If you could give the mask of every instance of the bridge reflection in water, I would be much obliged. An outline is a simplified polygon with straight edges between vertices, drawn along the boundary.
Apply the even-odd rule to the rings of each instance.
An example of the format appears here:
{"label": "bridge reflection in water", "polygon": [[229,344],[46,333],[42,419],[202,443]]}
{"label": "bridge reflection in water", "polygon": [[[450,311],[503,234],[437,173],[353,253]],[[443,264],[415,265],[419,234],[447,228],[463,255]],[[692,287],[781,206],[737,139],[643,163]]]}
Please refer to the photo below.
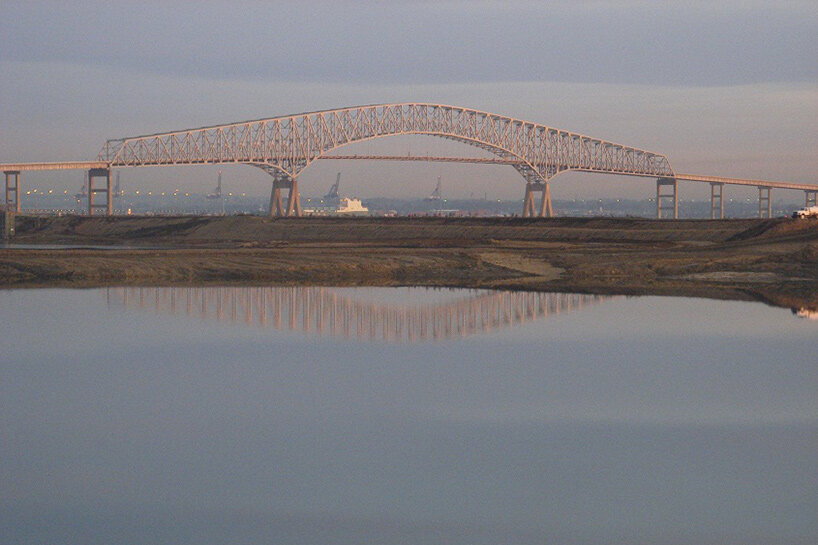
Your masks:
{"label": "bridge reflection in water", "polygon": [[[372,302],[355,296],[356,289],[320,287],[168,287],[164,288],[111,288],[105,291],[109,306],[122,304],[127,308],[143,308],[171,314],[183,314],[209,319],[286,330],[300,330],[319,335],[341,336],[345,338],[405,342],[459,338],[500,329],[594,305],[609,297],[579,294],[447,289],[404,288],[417,304]],[[415,295],[443,295],[433,302],[419,302],[429,298]]]}

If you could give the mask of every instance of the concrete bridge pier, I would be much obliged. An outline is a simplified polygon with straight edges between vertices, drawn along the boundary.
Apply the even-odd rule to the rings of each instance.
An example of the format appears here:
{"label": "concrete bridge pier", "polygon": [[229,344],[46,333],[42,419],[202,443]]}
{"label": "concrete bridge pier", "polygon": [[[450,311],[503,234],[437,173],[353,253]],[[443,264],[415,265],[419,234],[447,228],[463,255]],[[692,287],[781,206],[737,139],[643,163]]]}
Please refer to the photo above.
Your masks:
{"label": "concrete bridge pier", "polygon": [[772,214],[772,210],[771,189],[770,187],[759,186],[759,218],[771,218]]}
{"label": "concrete bridge pier", "polygon": [[[4,202],[6,211],[12,211],[17,213],[21,213],[20,184],[20,171],[4,171],[5,177],[5,200]],[[12,179],[14,184],[12,187]],[[14,197],[12,201],[12,193]]]}
{"label": "concrete bridge pier", "polygon": [[[269,217],[300,217],[303,215],[298,188],[297,178],[291,177],[284,174],[275,174],[272,187],[270,200],[269,213]],[[288,190],[287,204],[284,208],[281,192],[282,188]]]}
{"label": "concrete bridge pier", "polygon": [[[88,215],[93,217],[95,209],[105,209],[105,215],[109,216],[113,215],[113,194],[111,180],[110,169],[106,168],[91,168],[88,173]],[[106,193],[106,204],[95,204],[95,197],[97,193]],[[94,187],[95,178],[105,178],[105,187]]]}
{"label": "concrete bridge pier", "polygon": [[[678,193],[677,189],[678,183],[675,178],[659,178],[657,181],[656,204],[657,210],[657,218],[662,219],[667,215],[666,213],[667,208],[663,201],[671,200],[672,204],[672,219],[678,219]],[[667,193],[663,193],[662,188],[670,188],[671,192]]]}
{"label": "concrete bridge pier", "polygon": [[[524,204],[522,217],[553,217],[553,212],[550,191],[550,185],[548,181],[542,182],[527,182],[525,191]],[[539,209],[536,205],[535,193],[541,193],[541,199]]]}
{"label": "concrete bridge pier", "polygon": [[811,191],[806,189],[805,194],[805,207],[808,208],[812,206],[818,206],[818,190]]}
{"label": "concrete bridge pier", "polygon": [[724,219],[724,204],[723,197],[724,183],[717,183],[711,182],[711,219]]}

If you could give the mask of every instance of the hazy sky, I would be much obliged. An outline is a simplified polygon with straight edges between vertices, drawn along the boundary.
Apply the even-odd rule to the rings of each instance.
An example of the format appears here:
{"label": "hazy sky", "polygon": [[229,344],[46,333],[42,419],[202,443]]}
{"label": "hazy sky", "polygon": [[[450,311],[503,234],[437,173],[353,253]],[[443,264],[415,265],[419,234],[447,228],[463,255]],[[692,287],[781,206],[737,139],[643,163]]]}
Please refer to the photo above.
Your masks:
{"label": "hazy sky", "polygon": [[[818,6],[813,2],[724,1],[720,2],[569,1],[539,2],[267,2],[232,4],[200,2],[3,2],[0,9],[0,161],[93,159],[105,139],[349,105],[398,101],[431,101],[474,107],[665,153],[676,171],[818,182]],[[338,169],[344,171],[345,190],[362,195],[425,195],[440,174],[451,197],[488,193],[505,198],[522,195],[522,180],[513,169],[431,164],[324,163],[309,168],[301,178],[305,194],[324,193]],[[649,181],[572,174],[555,179],[554,197],[621,195],[647,198],[653,191]],[[124,170],[123,180],[129,187],[211,189],[217,167]],[[226,167],[225,183],[255,193],[267,192],[269,179],[255,168]],[[368,143],[366,150],[434,152],[437,141],[419,138]],[[80,183],[81,173],[27,174],[27,181],[71,188]],[[684,186],[682,197],[708,189]]]}

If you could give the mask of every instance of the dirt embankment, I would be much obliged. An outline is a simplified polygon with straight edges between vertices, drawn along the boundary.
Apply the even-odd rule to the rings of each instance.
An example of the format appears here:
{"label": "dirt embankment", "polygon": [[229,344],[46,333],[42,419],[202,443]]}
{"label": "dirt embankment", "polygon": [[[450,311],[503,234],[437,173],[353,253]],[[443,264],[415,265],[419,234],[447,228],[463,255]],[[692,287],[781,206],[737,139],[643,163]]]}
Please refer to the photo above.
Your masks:
{"label": "dirt embankment", "polygon": [[251,243],[261,246],[268,244],[332,242],[337,243],[357,243],[368,242],[398,244],[473,244],[507,240],[512,241],[637,242],[722,242],[732,238],[746,237],[748,232],[764,232],[775,227],[781,220],[678,221],[672,222],[642,219],[594,218],[560,218],[546,219],[500,218],[345,218],[332,217],[276,219],[255,216],[195,217],[101,217],[68,216],[64,217],[18,217],[16,244],[132,244],[206,246]]}
{"label": "dirt embankment", "polygon": [[[795,301],[808,308],[818,308],[818,221],[781,219],[759,220],[692,220],[666,221],[610,218],[498,219],[385,218],[323,218],[273,219],[251,216],[224,217],[18,217],[16,244],[46,244],[88,246],[84,249],[0,249],[0,286],[231,283],[264,283],[358,285],[434,285],[555,290],[607,293],[658,293],[730,298],[754,298],[791,307]],[[100,245],[117,245],[121,248],[91,248]]]}

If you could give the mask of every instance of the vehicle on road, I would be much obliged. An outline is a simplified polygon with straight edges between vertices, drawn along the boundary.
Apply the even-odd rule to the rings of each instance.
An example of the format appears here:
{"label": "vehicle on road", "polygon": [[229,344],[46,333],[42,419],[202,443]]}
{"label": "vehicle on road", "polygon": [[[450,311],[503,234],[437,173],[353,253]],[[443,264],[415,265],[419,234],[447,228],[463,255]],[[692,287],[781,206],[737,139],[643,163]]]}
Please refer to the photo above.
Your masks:
{"label": "vehicle on road", "polygon": [[792,216],[794,218],[810,218],[814,217],[818,218],[818,206],[809,207],[803,208],[794,212]]}

